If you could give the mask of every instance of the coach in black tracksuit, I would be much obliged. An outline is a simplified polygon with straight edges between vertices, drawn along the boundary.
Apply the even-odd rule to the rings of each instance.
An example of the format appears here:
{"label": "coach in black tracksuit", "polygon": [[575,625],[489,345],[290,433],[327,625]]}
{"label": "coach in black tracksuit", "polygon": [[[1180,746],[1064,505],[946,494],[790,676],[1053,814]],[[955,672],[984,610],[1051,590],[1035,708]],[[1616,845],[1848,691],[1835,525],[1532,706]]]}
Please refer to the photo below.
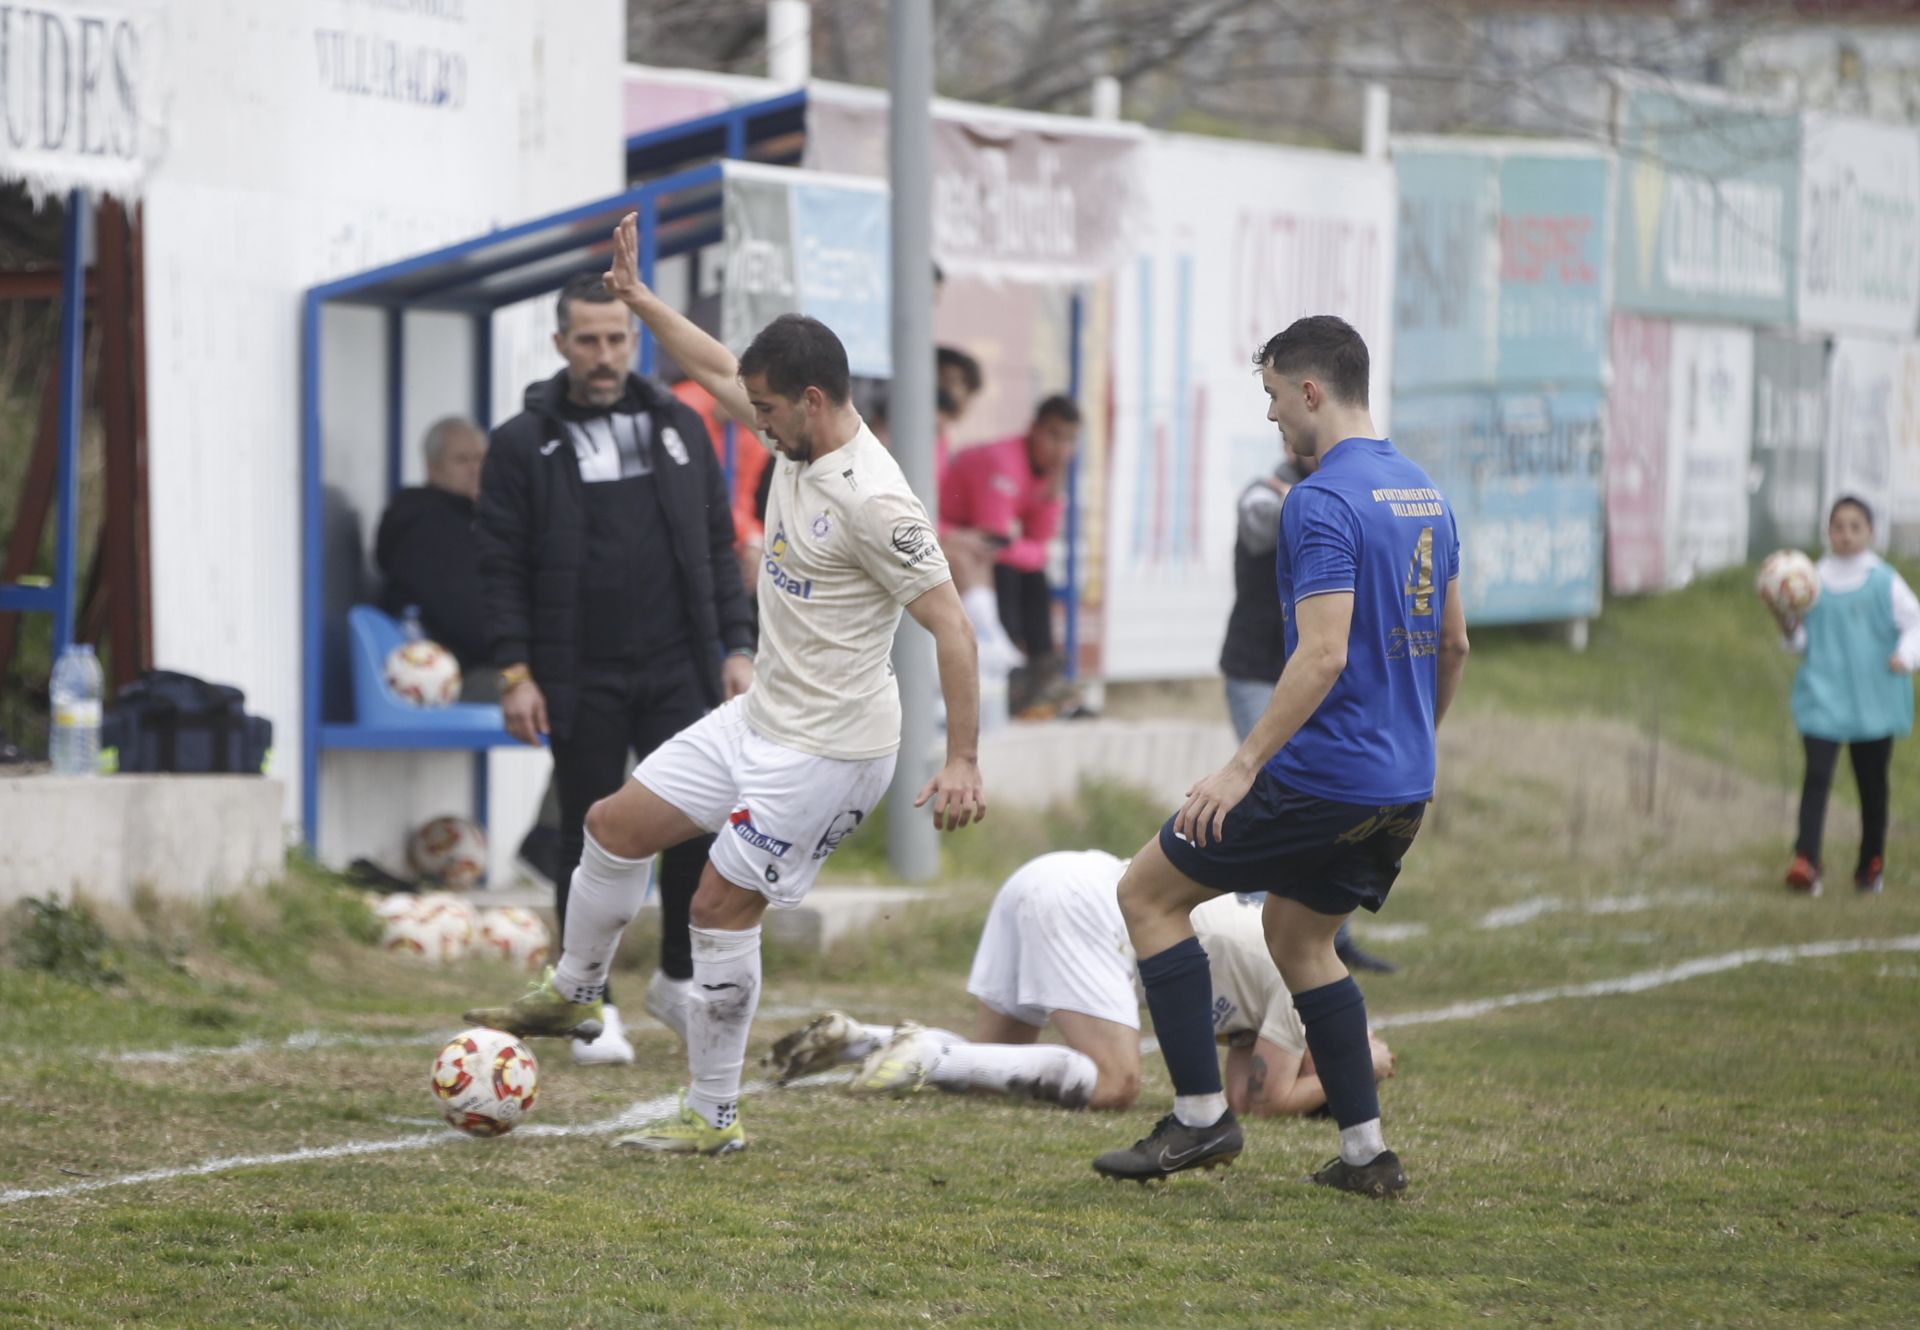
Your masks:
{"label": "coach in black tracksuit", "polygon": [[[1306,476],[1290,451],[1272,476],[1257,479],[1244,489],[1237,504],[1235,555],[1235,598],[1219,663],[1224,676],[1230,718],[1238,738],[1244,741],[1266,707],[1285,665],[1284,618],[1278,592],[1277,553],[1281,504],[1289,488]],[[1361,949],[1352,939],[1350,926],[1343,924],[1336,937],[1336,953],[1349,968],[1391,973],[1393,965]]]}
{"label": "coach in black tracksuit", "polygon": [[[585,815],[594,802],[617,791],[629,775],[629,748],[642,756],[751,683],[754,628],[734,553],[734,528],[722,473],[701,419],[661,385],[628,372],[634,346],[630,315],[592,278],[576,278],[560,293],[557,343],[567,370],[526,390],[525,410],[493,431],[484,469],[476,525],[492,655],[501,668],[502,705],[509,730],[528,743],[550,734],[561,810],[562,872],[556,884],[556,910],[563,924],[570,879],[582,853]],[[669,981],[691,981],[688,911],[712,837],[686,842],[663,855],[661,969]]]}

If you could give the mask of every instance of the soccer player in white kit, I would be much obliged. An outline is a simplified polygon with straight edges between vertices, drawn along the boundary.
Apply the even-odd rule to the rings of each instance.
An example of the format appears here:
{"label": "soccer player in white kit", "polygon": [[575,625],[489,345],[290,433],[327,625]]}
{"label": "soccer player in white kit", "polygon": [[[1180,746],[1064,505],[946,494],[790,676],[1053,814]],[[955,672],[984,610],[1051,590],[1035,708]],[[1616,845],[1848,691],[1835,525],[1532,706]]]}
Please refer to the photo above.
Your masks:
{"label": "soccer player in white kit", "polygon": [[[967,989],[979,1003],[973,1039],[909,1022],[894,1026],[866,1024],[833,1010],[777,1041],[765,1060],[784,1083],[837,1064],[862,1063],[851,1088],[857,1093],[909,1094],[930,1085],[952,1092],[994,1093],[1098,1110],[1127,1108],[1137,1098],[1141,1053],[1134,955],[1115,891],[1127,863],[1100,850],[1051,852],[1031,860],[1008,878],[996,896],[979,940]],[[1215,1040],[1226,1045],[1225,1092],[1235,1113],[1264,1116],[1308,1114],[1325,1104],[1298,1014],[1267,948],[1258,903],[1227,894],[1193,909],[1191,923],[1211,962]],[[1372,1042],[1376,1079],[1393,1076],[1396,1058],[1383,1041]],[[1051,1023],[1064,1044],[1037,1044],[1042,1029]]]}
{"label": "soccer player in white kit", "polygon": [[620,1140],[621,1145],[672,1153],[724,1154],[746,1146],[737,1104],[747,1039],[760,994],[760,921],[765,909],[799,905],[833,849],[867,817],[891,783],[900,736],[900,700],[889,658],[902,607],[933,635],[947,716],[947,762],[920,792],[915,806],[932,802],[935,825],[952,831],[986,815],[977,758],[978,684],[974,638],[928,516],[895,462],[850,405],[848,360],[839,339],[818,320],[787,314],[765,328],[739,359],[643,286],[637,274],[635,220],[630,214],[616,229],[614,261],[604,284],[645,322],[666,349],[741,425],[770,441],[776,454],[758,593],[761,621],[754,687],[676,735],[647,758],[622,790],[592,806],[586,821],[585,852],[572,884],[562,955],[547,977],[509,1007],[469,1011],[466,1019],[524,1035],[566,1035],[595,1029],[601,991],[622,932],[645,898],[653,855],[701,833],[719,833],[691,906],[694,975],[683,1011],[691,1080],[678,1113]]}

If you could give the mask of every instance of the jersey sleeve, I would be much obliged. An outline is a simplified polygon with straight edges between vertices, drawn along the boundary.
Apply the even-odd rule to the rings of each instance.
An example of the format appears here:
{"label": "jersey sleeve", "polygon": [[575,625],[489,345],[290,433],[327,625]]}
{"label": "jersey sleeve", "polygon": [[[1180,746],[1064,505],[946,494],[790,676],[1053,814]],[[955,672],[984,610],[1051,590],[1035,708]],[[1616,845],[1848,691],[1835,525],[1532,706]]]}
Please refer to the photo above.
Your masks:
{"label": "jersey sleeve", "polygon": [[1285,543],[1293,574],[1293,594],[1296,602],[1318,594],[1355,591],[1361,540],[1357,520],[1342,498],[1317,486],[1301,485],[1289,492],[1281,512],[1281,538]]}
{"label": "jersey sleeve", "polygon": [[1447,580],[1457,579],[1461,574],[1461,550],[1457,515],[1449,504],[1447,509],[1448,531],[1448,547]]}
{"label": "jersey sleeve", "polygon": [[854,518],[854,556],[863,567],[902,607],[951,577],[947,561],[922,504],[910,493],[883,490],[870,496],[859,507]]}
{"label": "jersey sleeve", "polygon": [[1259,1030],[1259,1037],[1290,1053],[1304,1055],[1307,1049],[1304,1027],[1288,991],[1281,983],[1276,989],[1270,1000]]}

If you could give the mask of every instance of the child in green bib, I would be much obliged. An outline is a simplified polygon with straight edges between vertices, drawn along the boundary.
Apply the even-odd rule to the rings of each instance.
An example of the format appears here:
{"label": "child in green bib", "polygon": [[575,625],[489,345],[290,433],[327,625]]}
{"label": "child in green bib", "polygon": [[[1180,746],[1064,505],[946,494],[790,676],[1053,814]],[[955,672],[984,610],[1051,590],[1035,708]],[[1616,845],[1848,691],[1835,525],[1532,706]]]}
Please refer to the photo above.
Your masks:
{"label": "child in green bib", "polygon": [[1791,711],[1805,749],[1806,762],[1794,858],[1785,882],[1795,892],[1816,896],[1822,891],[1821,845],[1830,787],[1841,746],[1847,746],[1860,797],[1862,832],[1854,880],[1861,894],[1877,894],[1882,888],[1888,806],[1888,776],[1893,740],[1911,732],[1914,706],[1911,673],[1920,663],[1920,601],[1902,577],[1872,551],[1873,518],[1865,501],[1848,495],[1835,501],[1829,514],[1827,555],[1816,563],[1821,593],[1801,619],[1775,609],[1788,648],[1805,655],[1792,684]]}

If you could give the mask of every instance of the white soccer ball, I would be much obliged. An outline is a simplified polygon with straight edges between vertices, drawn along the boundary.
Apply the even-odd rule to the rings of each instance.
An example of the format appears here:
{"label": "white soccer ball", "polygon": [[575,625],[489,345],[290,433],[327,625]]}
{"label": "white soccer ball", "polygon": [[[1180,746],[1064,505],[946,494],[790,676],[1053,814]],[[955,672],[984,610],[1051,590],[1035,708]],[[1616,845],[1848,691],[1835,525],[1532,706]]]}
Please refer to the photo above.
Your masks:
{"label": "white soccer ball", "polygon": [[414,908],[386,919],[381,944],[389,951],[440,965],[462,960],[472,948],[476,929],[475,912],[466,902],[443,892],[414,898]]}
{"label": "white soccer ball", "polygon": [[428,709],[445,707],[458,700],[462,685],[461,669],[454,655],[436,642],[422,640],[401,643],[388,654],[384,666],[385,681],[397,698],[412,706]]}
{"label": "white soccer ball", "polygon": [[509,1132],[532,1112],[538,1089],[538,1062],[524,1043],[506,1032],[481,1027],[469,1029],[455,1036],[436,1054],[430,1076],[430,1087],[440,1112],[451,1125],[474,1136],[493,1137]]}
{"label": "white soccer ball", "polygon": [[411,912],[417,908],[420,899],[418,894],[409,892],[394,892],[383,897],[371,907],[373,914],[383,922],[393,920]]}
{"label": "white soccer ball", "polygon": [[480,919],[479,944],[481,950],[524,970],[537,971],[546,963],[551,951],[551,938],[548,928],[538,914],[528,908],[511,906],[493,908],[483,912]]}
{"label": "white soccer ball", "polygon": [[1785,549],[1769,555],[1761,565],[1756,582],[1756,589],[1763,601],[1780,612],[1796,616],[1804,615],[1818,599],[1820,592],[1819,578],[1813,561],[1799,550]]}
{"label": "white soccer ball", "polygon": [[415,872],[434,879],[449,889],[463,891],[475,886],[485,877],[487,862],[487,839],[481,828],[470,820],[455,816],[441,816],[422,824],[409,840],[408,859]]}

